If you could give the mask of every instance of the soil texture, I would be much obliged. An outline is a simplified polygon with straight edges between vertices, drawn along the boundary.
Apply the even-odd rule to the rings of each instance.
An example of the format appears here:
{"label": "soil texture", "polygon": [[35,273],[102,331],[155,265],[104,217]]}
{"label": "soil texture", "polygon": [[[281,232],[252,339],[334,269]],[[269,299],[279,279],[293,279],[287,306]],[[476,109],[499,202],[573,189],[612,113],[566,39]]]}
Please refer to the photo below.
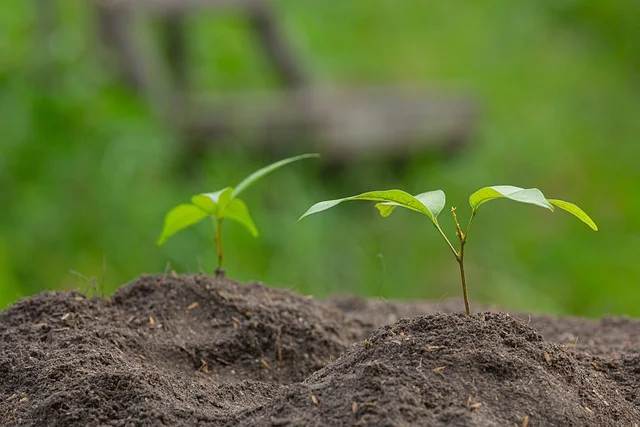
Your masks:
{"label": "soil texture", "polygon": [[202,275],[148,275],[129,283],[108,299],[90,298],[76,292],[46,292],[19,301],[0,314],[0,425],[59,426],[345,426],[640,426],[640,320],[608,316],[599,320],[497,312],[488,308],[469,317],[459,313],[461,302],[390,302],[349,296],[320,300],[256,283],[244,284]]}

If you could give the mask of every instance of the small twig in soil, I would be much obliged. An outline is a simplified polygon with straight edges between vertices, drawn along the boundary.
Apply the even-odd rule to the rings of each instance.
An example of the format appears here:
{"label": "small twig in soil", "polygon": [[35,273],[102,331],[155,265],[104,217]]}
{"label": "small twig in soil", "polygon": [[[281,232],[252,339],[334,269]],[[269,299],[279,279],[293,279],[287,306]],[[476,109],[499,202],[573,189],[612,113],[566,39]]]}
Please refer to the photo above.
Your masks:
{"label": "small twig in soil", "polygon": [[229,366],[231,363],[219,357],[216,357],[215,360],[222,364],[226,366]]}
{"label": "small twig in soil", "polygon": [[467,402],[467,407],[471,409],[477,409],[481,407],[482,405],[482,403],[478,402],[473,402],[472,398],[473,397],[469,396]]}
{"label": "small twig in soil", "polygon": [[431,369],[433,372],[442,375],[444,378],[444,374],[441,372],[447,367],[443,366],[442,366]]}

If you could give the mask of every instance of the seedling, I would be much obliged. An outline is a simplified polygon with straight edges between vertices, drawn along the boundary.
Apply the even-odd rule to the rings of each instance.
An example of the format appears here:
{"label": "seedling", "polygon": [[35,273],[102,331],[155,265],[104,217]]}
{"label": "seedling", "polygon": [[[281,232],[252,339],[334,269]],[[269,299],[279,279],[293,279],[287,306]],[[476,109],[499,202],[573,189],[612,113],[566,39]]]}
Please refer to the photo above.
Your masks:
{"label": "seedling", "polygon": [[400,190],[373,191],[354,196],[339,199],[320,202],[312,206],[306,213],[301,216],[300,220],[308,216],[331,208],[345,201],[365,200],[380,202],[375,205],[382,217],[387,217],[398,207],[403,207],[426,215],[431,221],[445,241],[459,265],[460,274],[465,307],[468,316],[471,312],[467,292],[467,286],[464,266],[465,248],[471,226],[479,207],[489,201],[502,198],[539,206],[554,212],[554,206],[573,214],[595,231],[599,230],[593,221],[584,211],[574,204],[556,199],[547,199],[540,190],[535,188],[525,189],[513,186],[502,185],[482,188],[471,195],[469,201],[471,208],[471,215],[466,229],[463,231],[458,221],[455,207],[450,208],[456,228],[456,234],[460,242],[459,249],[455,248],[440,226],[438,220],[438,216],[445,207],[445,193],[440,190],[430,191],[413,196]]}
{"label": "seedling", "polygon": [[244,226],[254,237],[258,237],[258,231],[250,215],[246,203],[237,197],[251,185],[268,174],[286,165],[306,158],[319,157],[319,154],[304,154],[281,160],[256,171],[246,178],[235,187],[227,187],[212,193],[202,193],[192,196],[191,203],[178,205],[168,212],[165,217],[163,230],[157,241],[158,246],[162,245],[172,236],[178,232],[201,221],[207,217],[211,218],[213,225],[218,264],[215,276],[224,277],[222,239],[222,227],[224,219],[229,219],[237,222]]}

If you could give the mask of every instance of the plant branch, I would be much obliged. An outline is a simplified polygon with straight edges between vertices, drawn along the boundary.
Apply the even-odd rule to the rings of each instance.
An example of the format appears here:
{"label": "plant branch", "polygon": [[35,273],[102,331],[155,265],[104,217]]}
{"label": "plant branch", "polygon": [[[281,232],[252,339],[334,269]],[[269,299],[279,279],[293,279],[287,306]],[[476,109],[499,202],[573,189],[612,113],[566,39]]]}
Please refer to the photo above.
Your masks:
{"label": "plant branch", "polygon": [[461,241],[463,240],[465,236],[461,229],[460,225],[457,218],[456,212],[456,208],[452,206],[451,211],[452,215],[454,219],[454,221],[456,228],[456,233],[458,237],[459,237]]}
{"label": "plant branch", "polygon": [[466,232],[462,232],[461,228],[458,221],[456,213],[456,208],[452,206],[451,211],[455,224],[457,232],[455,233],[458,235],[460,242],[460,251],[456,259],[459,264],[462,288],[466,314],[469,315],[471,314],[470,306],[468,296],[465,271],[464,266],[464,250],[466,242],[468,232],[475,213],[473,212]]}
{"label": "plant branch", "polygon": [[471,227],[474,217],[475,219],[476,211],[472,209],[472,213],[467,226],[466,230],[464,234],[465,243],[468,237],[469,231]]}
{"label": "plant branch", "polygon": [[437,222],[434,222],[434,225],[448,245],[453,254],[456,259],[460,258],[459,257],[458,251],[456,251],[456,250],[441,228]]}

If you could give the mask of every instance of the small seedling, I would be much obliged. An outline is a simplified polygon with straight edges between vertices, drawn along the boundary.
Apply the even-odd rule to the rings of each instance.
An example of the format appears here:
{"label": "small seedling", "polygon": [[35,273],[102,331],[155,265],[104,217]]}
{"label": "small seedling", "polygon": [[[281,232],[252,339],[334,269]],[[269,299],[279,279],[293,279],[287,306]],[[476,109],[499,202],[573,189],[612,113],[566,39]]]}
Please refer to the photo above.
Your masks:
{"label": "small seedling", "polygon": [[400,190],[373,191],[354,196],[339,199],[320,202],[312,206],[306,213],[301,216],[300,220],[308,216],[331,208],[345,201],[365,200],[380,202],[376,204],[381,216],[388,217],[399,206],[424,214],[430,219],[447,244],[459,265],[465,309],[468,316],[471,312],[467,292],[467,288],[464,265],[465,247],[471,226],[479,207],[489,201],[502,198],[539,206],[554,212],[554,207],[560,208],[572,214],[596,231],[599,230],[593,221],[584,211],[574,204],[560,200],[546,198],[541,191],[535,188],[525,189],[513,186],[502,185],[482,188],[471,195],[469,201],[471,208],[471,215],[466,229],[463,231],[458,221],[455,208],[451,208],[456,230],[456,234],[460,242],[459,249],[455,248],[440,226],[438,220],[438,216],[445,207],[445,193],[440,190],[430,191],[413,196]]}
{"label": "small seedling", "polygon": [[223,258],[222,239],[222,227],[224,219],[229,219],[237,222],[244,226],[254,237],[258,237],[258,231],[249,213],[247,205],[237,196],[251,185],[268,174],[286,165],[306,158],[319,157],[319,154],[305,154],[281,160],[256,171],[246,178],[235,187],[227,187],[213,193],[202,193],[192,196],[190,204],[180,204],[167,213],[165,217],[163,230],[157,241],[159,246],[164,244],[168,239],[179,231],[197,223],[207,217],[211,218],[213,224],[218,264],[215,276],[224,277],[224,271],[222,267]]}

